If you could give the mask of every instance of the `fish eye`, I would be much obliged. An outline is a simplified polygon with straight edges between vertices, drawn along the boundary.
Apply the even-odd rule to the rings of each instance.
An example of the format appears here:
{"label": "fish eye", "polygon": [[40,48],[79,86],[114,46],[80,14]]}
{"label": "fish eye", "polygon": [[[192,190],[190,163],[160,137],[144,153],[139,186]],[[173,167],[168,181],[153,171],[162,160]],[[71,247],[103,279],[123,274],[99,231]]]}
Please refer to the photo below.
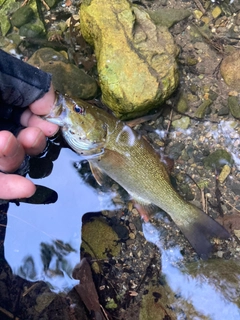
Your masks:
{"label": "fish eye", "polygon": [[75,106],[74,104],[74,110],[76,113],[83,114],[84,110],[84,109],[76,104]]}

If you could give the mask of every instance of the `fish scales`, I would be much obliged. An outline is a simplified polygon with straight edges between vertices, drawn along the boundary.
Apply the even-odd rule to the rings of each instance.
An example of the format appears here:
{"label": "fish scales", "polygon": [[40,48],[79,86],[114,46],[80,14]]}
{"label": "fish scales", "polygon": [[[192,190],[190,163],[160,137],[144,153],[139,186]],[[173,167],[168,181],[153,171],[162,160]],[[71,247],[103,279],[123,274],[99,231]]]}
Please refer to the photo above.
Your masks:
{"label": "fish scales", "polygon": [[[186,208],[186,203],[175,191],[171,186],[169,176],[164,164],[160,162],[160,157],[146,140],[138,135],[132,130],[132,134],[134,134],[135,141],[133,145],[129,144],[130,137],[127,136],[127,132],[123,131],[124,125],[122,124],[117,127],[116,132],[112,133],[105,146],[105,152],[99,160],[89,160],[100,167],[103,171],[127,190],[136,200],[141,199],[140,203],[154,204],[167,212],[171,212],[171,217],[177,224],[190,222],[192,219],[191,215],[182,220],[182,206]],[[116,138],[120,134],[122,135],[122,139],[118,139],[118,144],[114,143]],[[115,165],[109,159],[114,158]],[[120,166],[121,162],[124,166]]]}
{"label": "fish scales", "polygon": [[212,251],[212,245],[210,239],[216,237],[227,240],[230,236],[226,229],[194,205],[185,201],[176,191],[171,185],[169,176],[164,164],[160,160],[160,156],[146,140],[135,131],[109,113],[97,107],[80,100],[76,102],[69,98],[59,95],[54,107],[50,114],[45,119],[61,126],[63,136],[72,149],[82,155],[87,157],[94,175],[98,182],[102,174],[106,174],[122,186],[133,198],[138,203],[146,205],[154,204],[168,213],[201,258],[206,259]]}

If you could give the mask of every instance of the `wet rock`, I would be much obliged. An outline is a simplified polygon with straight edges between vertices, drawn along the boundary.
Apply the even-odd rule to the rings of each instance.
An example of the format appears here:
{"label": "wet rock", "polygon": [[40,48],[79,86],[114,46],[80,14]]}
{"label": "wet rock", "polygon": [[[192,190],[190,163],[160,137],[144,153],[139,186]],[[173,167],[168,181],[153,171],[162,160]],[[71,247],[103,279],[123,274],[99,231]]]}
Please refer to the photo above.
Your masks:
{"label": "wet rock", "polygon": [[43,25],[41,21],[39,19],[32,23],[28,23],[21,26],[19,30],[19,35],[22,36],[29,38],[40,38],[44,36],[45,34],[45,30]]}
{"label": "wet rock", "polygon": [[0,13],[0,30],[2,35],[4,36],[8,33],[11,28],[11,24],[9,20],[8,16],[5,15]]}
{"label": "wet rock", "polygon": [[240,118],[240,104],[237,96],[229,96],[228,99],[228,106],[231,113],[233,117],[234,117],[238,119]]}
{"label": "wet rock", "polygon": [[146,287],[145,293],[142,298],[140,313],[139,318],[141,320],[145,320],[168,319],[175,319],[175,315],[173,310],[169,307],[171,303],[175,302],[174,294],[172,293],[170,288],[166,285],[155,285],[151,284]]}
{"label": "wet rock", "polygon": [[8,38],[11,42],[11,43],[17,47],[21,42],[22,41],[19,34],[15,33],[10,33],[9,35],[8,33]]}
{"label": "wet rock", "polygon": [[220,71],[223,78],[226,84],[232,88],[237,90],[240,91],[240,72],[239,74],[240,66],[240,51],[236,49],[236,51],[230,54],[224,58],[221,64]]}
{"label": "wet rock", "polygon": [[38,313],[40,313],[47,307],[48,307],[55,298],[56,296],[56,294],[52,292],[47,292],[37,297],[36,301],[36,305],[35,308]]}
{"label": "wet rock", "polygon": [[19,7],[19,3],[14,0],[0,0],[0,32],[1,36],[6,36],[12,27],[9,16],[9,12],[13,12]]}
{"label": "wet rock", "polygon": [[177,111],[181,113],[185,113],[188,109],[187,96],[185,94],[181,94],[179,99],[177,103]]}
{"label": "wet rock", "polygon": [[168,155],[169,157],[175,160],[179,158],[182,152],[182,151],[185,147],[184,143],[179,142],[174,144],[169,148]]}
{"label": "wet rock", "polygon": [[191,12],[185,9],[174,9],[172,8],[164,9],[160,8],[162,9],[152,11],[150,10],[147,11],[149,15],[155,24],[158,25],[167,26],[165,27],[169,28],[178,22],[185,19],[191,15]]}
{"label": "wet rock", "polygon": [[237,195],[240,195],[240,183],[234,182],[233,182],[231,186],[231,190]]}
{"label": "wet rock", "polygon": [[195,117],[200,118],[204,118],[205,114],[206,114],[208,109],[212,103],[212,100],[208,99],[206,100],[204,100],[200,105],[195,113]]}
{"label": "wet rock", "polygon": [[194,10],[193,13],[196,19],[200,20],[202,18],[203,14],[200,10]]}
{"label": "wet rock", "polygon": [[187,161],[190,159],[190,158],[185,148],[182,152],[181,157],[182,160]]}
{"label": "wet rock", "polygon": [[186,65],[190,66],[194,66],[199,62],[196,58],[189,56],[187,56],[185,61]]}
{"label": "wet rock", "polygon": [[140,8],[133,6],[126,0],[115,1],[111,0],[93,0],[90,2],[86,0],[81,4],[80,15],[81,31],[86,41],[94,45],[101,89],[102,89],[102,100],[114,111],[115,115],[123,119],[129,119],[145,114],[150,110],[157,107],[170,96],[178,84],[179,78],[175,57],[178,53],[178,49],[174,43],[173,39],[166,27],[156,26],[146,12]]}
{"label": "wet rock", "polygon": [[229,108],[227,106],[223,106],[218,112],[218,116],[224,116],[229,114]]}
{"label": "wet rock", "polygon": [[194,198],[194,194],[193,194],[191,189],[189,185],[187,184],[180,184],[178,185],[179,189],[184,196],[185,200],[190,201],[192,201]]}
{"label": "wet rock", "polygon": [[222,149],[218,149],[212,153],[204,159],[204,166],[209,169],[210,168],[217,169],[221,169],[224,165],[228,164],[230,167],[233,162],[231,154],[227,152],[228,151]]}
{"label": "wet rock", "polygon": [[215,101],[217,99],[218,95],[216,92],[210,89],[208,93],[208,96],[210,100]]}
{"label": "wet rock", "polygon": [[220,174],[219,175],[218,179],[220,183],[223,183],[229,175],[231,171],[231,167],[227,165],[224,165]]}
{"label": "wet rock", "polygon": [[53,84],[56,90],[60,91],[61,93],[65,93],[74,98],[85,99],[90,99],[96,96],[98,91],[98,87],[96,81],[85,73],[85,72],[74,65],[69,63],[67,59],[60,53],[50,48],[42,48],[35,52],[32,56],[28,61],[29,63],[38,67],[43,70],[52,74],[52,78]]}
{"label": "wet rock", "polygon": [[32,19],[34,16],[34,12],[31,7],[30,7],[26,5],[21,7],[13,13],[11,20],[12,25],[18,28],[19,28],[25,24],[29,23]]}
{"label": "wet rock", "polygon": [[179,129],[186,130],[189,126],[191,122],[189,117],[185,116],[187,117],[183,116],[185,117],[181,117],[180,119],[172,121],[172,125],[175,129]]}
{"label": "wet rock", "polygon": [[213,10],[212,11],[212,17],[215,19],[219,17],[221,15],[222,11],[220,7],[219,6],[215,6]]}

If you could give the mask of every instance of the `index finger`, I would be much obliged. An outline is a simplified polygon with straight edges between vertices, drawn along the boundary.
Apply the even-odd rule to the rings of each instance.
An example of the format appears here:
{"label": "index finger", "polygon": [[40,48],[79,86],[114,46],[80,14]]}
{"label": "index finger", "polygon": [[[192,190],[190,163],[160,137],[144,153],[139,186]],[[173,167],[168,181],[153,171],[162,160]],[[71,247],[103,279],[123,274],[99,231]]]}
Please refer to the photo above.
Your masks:
{"label": "index finger", "polygon": [[21,124],[26,127],[37,127],[41,129],[45,136],[50,137],[54,135],[58,131],[59,127],[55,124],[49,122],[45,120],[44,120],[35,114],[34,114],[28,109],[26,110],[25,110],[21,117]]}
{"label": "index finger", "polygon": [[55,100],[55,92],[53,87],[51,83],[51,86],[48,92],[41,98],[33,102],[29,107],[32,112],[33,113],[37,115],[48,115],[53,107]]}

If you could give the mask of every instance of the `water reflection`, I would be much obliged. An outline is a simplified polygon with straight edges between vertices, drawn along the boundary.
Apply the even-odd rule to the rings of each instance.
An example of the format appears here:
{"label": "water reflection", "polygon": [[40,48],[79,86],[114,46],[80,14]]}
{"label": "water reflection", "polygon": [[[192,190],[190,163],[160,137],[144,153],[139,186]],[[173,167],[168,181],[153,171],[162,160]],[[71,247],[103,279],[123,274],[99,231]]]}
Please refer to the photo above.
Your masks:
{"label": "water reflection", "polygon": [[51,175],[43,179],[33,179],[34,183],[43,185],[56,191],[58,195],[58,199],[56,203],[47,205],[36,205],[21,203],[19,207],[11,203],[8,212],[8,223],[4,246],[5,246],[5,257],[12,269],[14,274],[20,275],[29,280],[43,280],[49,283],[55,291],[68,289],[78,282],[71,277],[73,267],[79,262],[80,256],[79,252],[81,240],[81,220],[83,215],[87,212],[110,208],[111,204],[107,194],[101,196],[92,188],[88,186],[81,180],[73,163],[79,160],[79,156],[68,149],[62,149],[59,158],[54,164]]}
{"label": "water reflection", "polygon": [[[218,259],[185,264],[181,264],[182,256],[178,247],[166,250],[164,249],[164,245],[159,231],[147,222],[143,227],[144,234],[147,240],[157,245],[162,253],[162,272],[166,279],[168,285],[178,298],[171,306],[174,308],[184,310],[188,319],[205,319],[218,320],[229,319],[233,320],[240,319],[240,291],[239,287],[240,275],[240,263],[236,261],[216,260]],[[186,319],[181,315],[177,314],[177,319]],[[193,316],[193,313],[197,314],[199,316]],[[190,313],[192,316],[188,317]]]}

